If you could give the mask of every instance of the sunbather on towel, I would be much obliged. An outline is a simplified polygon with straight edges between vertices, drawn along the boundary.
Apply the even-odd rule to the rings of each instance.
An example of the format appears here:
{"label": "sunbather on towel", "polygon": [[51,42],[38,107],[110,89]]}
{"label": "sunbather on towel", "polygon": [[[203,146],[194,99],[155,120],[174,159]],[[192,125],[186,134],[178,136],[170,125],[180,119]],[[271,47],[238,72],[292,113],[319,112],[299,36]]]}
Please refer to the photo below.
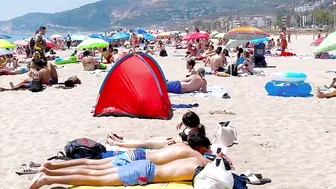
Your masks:
{"label": "sunbather on towel", "polygon": [[206,93],[207,91],[207,82],[205,78],[205,71],[203,68],[199,68],[196,74],[189,77],[181,81],[171,81],[167,82],[167,89],[169,93],[181,94],[184,93],[199,91]]}
{"label": "sunbather on towel", "polygon": [[318,94],[317,93],[317,97],[321,98],[325,98],[336,97],[336,78],[333,78],[333,80],[331,84],[329,85],[331,86],[324,86],[329,90],[323,91],[321,91],[319,87],[317,90]]}
{"label": "sunbather on towel", "polygon": [[113,135],[108,136],[108,143],[113,146],[117,146],[127,148],[139,148],[156,149],[160,149],[171,145],[178,144],[185,142],[188,142],[188,136],[191,135],[198,133],[203,135],[206,136],[205,128],[203,124],[201,124],[199,116],[194,112],[190,111],[189,111],[183,115],[182,120],[177,126],[176,129],[181,129],[184,124],[185,127],[181,133],[179,133],[180,138],[168,137],[160,137],[148,138],[137,142],[124,140],[124,138],[114,133],[111,134]]}
{"label": "sunbather on towel", "polygon": [[[161,165],[157,165],[149,160],[142,160],[133,162],[125,166],[119,167],[108,167],[104,168],[95,163],[101,160],[89,160],[95,162],[89,167],[78,167],[70,166],[70,167],[53,170],[46,168],[42,168],[40,173],[35,176],[29,189],[38,189],[45,185],[60,184],[86,186],[125,186],[142,185],[156,183],[176,182],[181,181],[192,180],[196,172],[196,168],[205,166],[210,161],[202,157],[202,159],[193,157],[191,158],[180,159]],[[78,160],[73,160],[67,162],[70,163]]]}

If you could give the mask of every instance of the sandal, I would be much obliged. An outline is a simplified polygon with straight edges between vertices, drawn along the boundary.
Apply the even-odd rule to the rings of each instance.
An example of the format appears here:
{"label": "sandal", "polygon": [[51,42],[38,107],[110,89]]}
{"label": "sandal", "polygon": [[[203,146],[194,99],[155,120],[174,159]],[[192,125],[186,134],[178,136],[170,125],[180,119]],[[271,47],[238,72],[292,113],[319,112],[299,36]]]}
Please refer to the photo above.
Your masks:
{"label": "sandal", "polygon": [[32,168],[37,167],[41,167],[41,164],[35,163],[32,161],[28,161],[27,163],[23,164],[20,165],[22,166],[26,166]]}
{"label": "sandal", "polygon": [[27,174],[36,174],[40,171],[38,169],[34,169],[28,166],[21,166],[18,168],[20,169],[14,172],[19,175],[19,176]]}
{"label": "sandal", "polygon": [[260,174],[254,174],[250,171],[247,171],[240,175],[245,178],[246,178],[247,182],[247,184],[256,185],[263,185],[269,183],[271,183],[271,179],[267,178],[262,178],[264,177]]}

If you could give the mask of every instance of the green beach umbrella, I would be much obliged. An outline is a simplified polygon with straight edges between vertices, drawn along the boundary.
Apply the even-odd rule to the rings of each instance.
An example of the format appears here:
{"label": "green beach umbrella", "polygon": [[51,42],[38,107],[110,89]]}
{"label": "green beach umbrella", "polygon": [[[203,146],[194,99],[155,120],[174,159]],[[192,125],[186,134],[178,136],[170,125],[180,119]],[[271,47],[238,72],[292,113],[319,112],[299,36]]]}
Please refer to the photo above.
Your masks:
{"label": "green beach umbrella", "polygon": [[4,49],[8,49],[6,48],[11,49],[16,47],[16,46],[10,42],[6,40],[2,39],[0,39],[0,48]]}
{"label": "green beach umbrella", "polygon": [[331,51],[336,50],[336,32],[334,32],[332,33],[325,38],[322,42],[317,48],[315,52],[316,53],[323,53]]}
{"label": "green beach umbrella", "polygon": [[86,49],[101,48],[108,47],[109,45],[109,43],[101,39],[97,38],[89,38],[85,40],[80,43],[77,47],[79,49]]}

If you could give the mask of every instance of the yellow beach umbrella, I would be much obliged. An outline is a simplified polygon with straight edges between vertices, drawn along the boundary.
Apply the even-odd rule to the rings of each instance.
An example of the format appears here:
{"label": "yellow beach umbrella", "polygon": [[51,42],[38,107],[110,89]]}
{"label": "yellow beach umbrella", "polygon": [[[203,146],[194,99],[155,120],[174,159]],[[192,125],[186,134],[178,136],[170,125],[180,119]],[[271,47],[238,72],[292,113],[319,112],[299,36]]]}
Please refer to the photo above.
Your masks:
{"label": "yellow beach umbrella", "polygon": [[171,33],[169,32],[164,32],[159,34],[158,33],[158,37],[170,37],[171,35]]}
{"label": "yellow beach umbrella", "polygon": [[15,45],[8,41],[3,39],[0,39],[0,48],[6,49],[7,48],[11,49],[17,47]]}
{"label": "yellow beach umbrella", "polygon": [[215,35],[214,38],[224,38],[225,34],[226,33],[219,33]]}

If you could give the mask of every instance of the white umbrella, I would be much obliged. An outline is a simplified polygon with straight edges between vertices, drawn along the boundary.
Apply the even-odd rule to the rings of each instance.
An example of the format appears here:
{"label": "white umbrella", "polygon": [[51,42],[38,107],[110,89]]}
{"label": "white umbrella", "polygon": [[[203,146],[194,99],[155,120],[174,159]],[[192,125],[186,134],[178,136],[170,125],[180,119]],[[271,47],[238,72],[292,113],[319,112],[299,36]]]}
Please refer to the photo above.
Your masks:
{"label": "white umbrella", "polygon": [[51,36],[50,35],[49,39],[58,39],[63,38],[63,36],[59,34],[55,34]]}
{"label": "white umbrella", "polygon": [[89,38],[89,36],[87,35],[76,34],[71,36],[72,41],[83,41]]}
{"label": "white umbrella", "polygon": [[230,39],[228,43],[226,44],[226,48],[230,49],[231,48],[237,48],[235,47],[240,46],[248,42],[248,40],[234,40]]}

